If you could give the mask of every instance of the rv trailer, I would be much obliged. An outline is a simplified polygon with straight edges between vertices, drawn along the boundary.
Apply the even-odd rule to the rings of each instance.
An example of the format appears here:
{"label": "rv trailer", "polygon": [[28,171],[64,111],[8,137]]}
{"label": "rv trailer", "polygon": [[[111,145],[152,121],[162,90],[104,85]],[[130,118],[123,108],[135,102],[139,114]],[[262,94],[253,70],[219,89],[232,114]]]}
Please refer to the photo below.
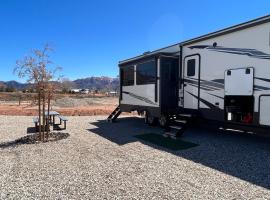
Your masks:
{"label": "rv trailer", "polygon": [[234,126],[249,130],[256,128],[270,128],[270,16],[266,16],[261,18],[244,23],[196,38],[186,41],[151,52],[147,52],[142,55],[119,62],[120,76],[120,84],[119,107],[109,116],[108,120],[114,121],[122,112],[138,111],[138,113],[145,113],[146,122],[152,125],[158,121],[162,127],[166,127],[166,132],[171,132],[175,129],[175,136],[180,135],[183,131],[190,118],[197,118]]}

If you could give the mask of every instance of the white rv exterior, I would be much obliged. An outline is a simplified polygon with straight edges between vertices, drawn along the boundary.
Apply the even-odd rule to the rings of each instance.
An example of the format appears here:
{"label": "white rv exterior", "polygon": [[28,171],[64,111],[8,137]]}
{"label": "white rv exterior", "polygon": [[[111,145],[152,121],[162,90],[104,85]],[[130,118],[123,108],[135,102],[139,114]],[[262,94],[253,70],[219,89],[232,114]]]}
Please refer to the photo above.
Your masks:
{"label": "white rv exterior", "polygon": [[[251,22],[250,27],[245,27],[247,24],[240,30],[225,33],[219,36],[214,36],[209,39],[202,39],[196,43],[196,39],[182,43],[183,49],[183,69],[184,79],[191,80],[196,78],[199,84],[198,77],[187,77],[187,61],[192,58],[196,58],[196,63],[199,63],[199,55],[200,57],[200,66],[196,65],[196,76],[200,73],[200,96],[199,107],[196,98],[191,94],[197,94],[197,88],[190,85],[184,88],[184,108],[194,109],[198,109],[205,113],[206,118],[221,120],[224,116],[219,110],[224,110],[224,98],[226,95],[245,96],[254,95],[254,117],[258,119],[264,118],[266,116],[260,116],[259,108],[261,95],[270,95],[270,26],[269,17],[268,17]],[[225,72],[229,70],[237,74],[234,78],[229,79]],[[241,71],[248,68],[252,69],[249,76],[241,75]],[[256,25],[261,21],[265,21],[264,23]],[[196,57],[188,57],[194,55]],[[267,124],[270,125],[270,120]],[[228,91],[225,90],[227,87]]]}
{"label": "white rv exterior", "polygon": [[[177,94],[177,99],[178,103],[175,109],[179,113],[193,113],[205,119],[215,120],[225,123],[233,123],[246,126],[253,126],[270,127],[270,16],[266,16],[261,18],[213,33],[158,50],[150,53],[120,62],[120,69],[130,65],[134,66],[134,84],[125,87],[121,83],[120,105],[131,105],[129,106],[123,106],[123,111],[139,110],[144,109],[154,110],[161,107],[162,92],[160,88],[164,87],[160,81],[165,71],[161,69],[160,57],[164,53],[169,54],[173,57],[177,56],[179,61],[178,69]],[[147,57],[151,59],[156,58],[157,65],[156,82],[144,85],[137,85],[136,81],[137,67],[142,60],[147,60]],[[158,118],[165,114],[160,110],[154,116]],[[167,90],[171,90],[171,86],[167,86]]]}

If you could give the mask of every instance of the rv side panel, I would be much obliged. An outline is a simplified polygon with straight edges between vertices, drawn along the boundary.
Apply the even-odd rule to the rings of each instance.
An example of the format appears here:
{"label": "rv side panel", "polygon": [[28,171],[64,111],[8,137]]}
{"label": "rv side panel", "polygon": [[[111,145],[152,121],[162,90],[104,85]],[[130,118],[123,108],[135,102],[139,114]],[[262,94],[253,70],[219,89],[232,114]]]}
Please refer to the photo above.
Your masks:
{"label": "rv side panel", "polygon": [[[254,116],[253,125],[259,125],[259,97],[262,95],[270,95],[270,40],[269,36],[270,32],[270,22],[226,34],[220,36],[186,45],[183,48],[183,68],[186,69],[187,67],[185,58],[196,54],[201,56],[200,76],[198,79],[200,85],[196,84],[196,78],[190,78],[189,82],[185,81],[182,85],[189,84],[191,90],[184,93],[184,97],[191,94],[198,87],[200,96],[194,97],[199,99],[199,107],[198,109],[204,118],[209,119],[224,121],[226,118],[224,114],[224,108],[225,96],[224,91],[225,75],[225,71],[241,68],[250,68],[254,69],[254,83],[253,87],[254,105]],[[239,77],[239,81],[245,81],[243,80]],[[238,87],[237,82],[234,87]],[[192,103],[196,104],[196,100]],[[192,107],[195,109],[196,106]]]}

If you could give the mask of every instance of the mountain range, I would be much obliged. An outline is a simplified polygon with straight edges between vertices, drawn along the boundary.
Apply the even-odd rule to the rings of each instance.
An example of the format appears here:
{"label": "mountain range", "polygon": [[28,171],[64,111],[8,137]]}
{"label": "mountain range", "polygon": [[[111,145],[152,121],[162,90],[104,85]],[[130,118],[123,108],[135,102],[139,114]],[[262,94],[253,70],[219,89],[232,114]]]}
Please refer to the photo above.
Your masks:
{"label": "mountain range", "polygon": [[[105,76],[100,76],[102,77],[86,77],[88,78],[77,79],[73,81],[69,81],[72,88],[85,89],[107,90],[117,90],[119,86],[119,78],[113,78]],[[21,90],[26,89],[30,85],[27,83],[22,83],[15,81],[9,81],[3,82],[5,81],[0,81],[0,87],[5,88],[12,88],[17,90]]]}

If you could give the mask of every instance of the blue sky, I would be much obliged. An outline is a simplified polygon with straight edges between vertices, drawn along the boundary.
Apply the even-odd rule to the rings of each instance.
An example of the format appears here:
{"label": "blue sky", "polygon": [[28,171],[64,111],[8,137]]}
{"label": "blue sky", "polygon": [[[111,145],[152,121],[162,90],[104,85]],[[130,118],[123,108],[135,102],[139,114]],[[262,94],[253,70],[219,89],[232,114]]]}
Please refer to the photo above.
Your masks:
{"label": "blue sky", "polygon": [[121,60],[138,55],[146,51],[152,50],[175,43],[249,20],[269,14],[270,2],[266,0],[255,1],[251,0],[206,0],[202,1],[194,0],[185,1],[179,0],[100,0],[0,0],[0,9],[0,80],[20,80],[12,73],[16,60],[30,53],[31,49],[40,48],[47,42],[55,49],[52,58],[55,63],[63,67],[62,74],[71,79],[102,75],[115,77],[118,73],[117,62]]}

